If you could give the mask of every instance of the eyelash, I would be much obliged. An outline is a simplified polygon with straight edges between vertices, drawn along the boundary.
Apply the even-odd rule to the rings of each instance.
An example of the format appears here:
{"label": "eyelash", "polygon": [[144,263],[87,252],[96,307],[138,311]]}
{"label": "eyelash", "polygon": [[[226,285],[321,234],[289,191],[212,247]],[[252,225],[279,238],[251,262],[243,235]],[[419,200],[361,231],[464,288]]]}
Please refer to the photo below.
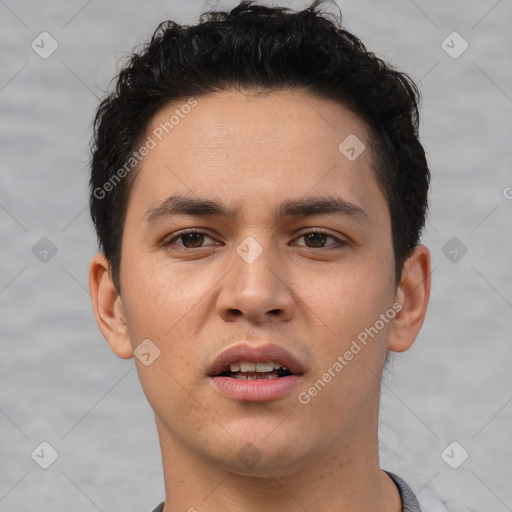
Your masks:
{"label": "eyelash", "polygon": [[[188,251],[197,250],[205,248],[205,246],[194,248],[189,248],[182,246],[173,244],[173,241],[180,239],[189,234],[193,234],[202,235],[213,239],[214,238],[204,232],[196,230],[190,230],[186,231],[180,232],[169,239],[162,244],[166,248],[173,246],[179,250],[183,250]],[[325,235],[335,240],[336,243],[329,245],[325,247],[315,248],[304,246],[309,249],[318,250],[325,250],[336,246],[341,247],[347,245],[347,242],[325,231],[318,230],[320,231],[312,230],[314,231],[308,231],[303,233],[296,238],[297,239],[303,238],[307,235],[316,234]]]}

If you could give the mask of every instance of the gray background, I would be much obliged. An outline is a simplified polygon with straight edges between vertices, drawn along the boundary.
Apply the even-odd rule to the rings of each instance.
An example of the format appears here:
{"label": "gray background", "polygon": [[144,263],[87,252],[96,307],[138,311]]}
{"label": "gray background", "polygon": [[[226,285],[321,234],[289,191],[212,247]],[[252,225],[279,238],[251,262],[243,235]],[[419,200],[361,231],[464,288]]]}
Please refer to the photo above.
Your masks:
{"label": "gray background", "polygon": [[[140,389],[133,362],[115,358],[96,327],[87,290],[88,263],[97,245],[87,209],[87,148],[93,111],[118,68],[118,60],[151,35],[158,21],[168,18],[192,24],[203,9],[203,2],[84,0],[39,2],[0,0],[0,71],[1,152],[0,224],[1,228],[0,317],[0,510],[102,511],[106,512],[150,510],[164,498],[159,448],[152,413]],[[450,509],[512,511],[511,461],[512,387],[511,309],[512,305],[512,207],[511,142],[512,83],[511,50],[512,4],[510,0],[454,1],[339,1],[347,25],[374,51],[415,78],[423,89],[422,136],[432,169],[431,214],[423,240],[433,251],[433,288],[427,321],[412,350],[396,356],[384,379],[381,418],[381,465],[405,478],[429,510],[437,510],[428,496],[431,492],[450,502]],[[30,455],[45,440],[57,450],[59,457],[47,470],[39,467]],[[60,46],[45,60],[30,47],[42,31],[48,31]],[[440,454],[454,440],[470,454],[458,469],[452,469]],[[440,45],[455,30],[470,44],[467,50],[455,60]],[[58,253],[43,253],[31,250],[45,236],[53,242]],[[280,1],[279,5],[300,8],[309,2]],[[463,448],[455,447],[449,462],[458,461]],[[462,42],[452,38],[445,43],[460,51]],[[235,4],[226,0],[219,5],[229,7]]]}

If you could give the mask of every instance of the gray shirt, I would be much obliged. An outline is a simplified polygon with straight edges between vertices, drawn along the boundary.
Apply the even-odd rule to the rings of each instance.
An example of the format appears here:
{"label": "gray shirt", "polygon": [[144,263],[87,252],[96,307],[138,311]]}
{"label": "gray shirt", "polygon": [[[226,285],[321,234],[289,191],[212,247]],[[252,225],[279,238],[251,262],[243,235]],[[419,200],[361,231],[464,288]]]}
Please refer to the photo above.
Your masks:
{"label": "gray shirt", "polygon": [[[420,506],[413,492],[403,479],[392,473],[385,471],[389,475],[396,485],[398,489],[402,503],[402,512],[421,512]],[[152,512],[163,512],[164,503],[162,503]]]}

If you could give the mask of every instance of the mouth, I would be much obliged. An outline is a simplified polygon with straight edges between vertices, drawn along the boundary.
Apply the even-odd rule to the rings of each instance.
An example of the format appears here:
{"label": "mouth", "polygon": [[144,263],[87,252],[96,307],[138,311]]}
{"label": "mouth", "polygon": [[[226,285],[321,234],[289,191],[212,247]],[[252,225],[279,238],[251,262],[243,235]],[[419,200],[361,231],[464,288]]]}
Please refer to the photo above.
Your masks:
{"label": "mouth", "polygon": [[242,343],[227,349],[216,358],[208,372],[211,382],[217,391],[231,399],[241,401],[260,402],[274,400],[285,395],[298,385],[305,372],[304,367],[296,357],[286,350],[275,345],[252,346],[247,343]]}
{"label": "mouth", "polygon": [[240,361],[235,363],[231,363],[228,370],[222,372],[218,375],[220,376],[241,380],[273,379],[293,375],[287,367],[273,361],[265,362],[258,362]]}

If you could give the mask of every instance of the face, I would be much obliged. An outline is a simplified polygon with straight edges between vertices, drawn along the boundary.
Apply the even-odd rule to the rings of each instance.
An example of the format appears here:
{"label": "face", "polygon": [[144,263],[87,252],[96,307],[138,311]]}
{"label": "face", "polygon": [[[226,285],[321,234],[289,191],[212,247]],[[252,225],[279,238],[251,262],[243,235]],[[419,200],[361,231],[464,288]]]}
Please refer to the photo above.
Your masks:
{"label": "face", "polygon": [[[296,91],[257,96],[224,91],[199,98],[194,108],[182,108],[186,101],[170,105],[157,113],[146,133],[156,143],[141,163],[129,199],[123,238],[120,276],[122,296],[116,300],[120,334],[110,343],[117,354],[128,358],[144,339],[144,358],[136,358],[141,384],[154,411],[161,441],[241,474],[255,474],[271,469],[276,476],[341,451],[360,450],[376,433],[380,378],[400,304],[396,289],[389,209],[373,173],[370,151],[354,144],[354,136],[367,147],[368,130],[362,121],[343,106]],[[180,114],[166,134],[161,127],[179,110]],[[266,361],[289,369],[268,372]],[[235,370],[245,361],[251,363],[243,374]],[[247,456],[258,459],[258,465],[247,464]]]}

